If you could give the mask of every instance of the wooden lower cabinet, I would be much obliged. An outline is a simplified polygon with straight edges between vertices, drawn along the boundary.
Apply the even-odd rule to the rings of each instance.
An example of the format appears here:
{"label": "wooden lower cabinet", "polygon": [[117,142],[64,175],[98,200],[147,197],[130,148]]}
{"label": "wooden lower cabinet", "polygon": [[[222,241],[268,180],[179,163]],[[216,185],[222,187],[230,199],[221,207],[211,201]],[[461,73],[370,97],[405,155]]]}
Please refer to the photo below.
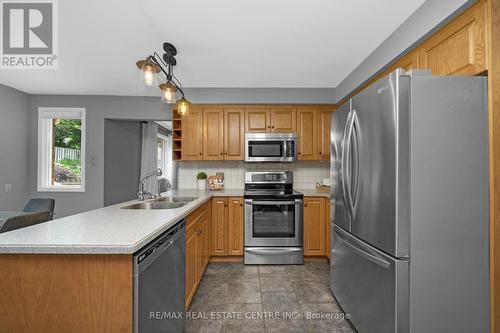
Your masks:
{"label": "wooden lower cabinet", "polygon": [[186,309],[188,308],[191,301],[195,293],[198,284],[197,277],[197,265],[198,267],[197,258],[197,228],[191,228],[186,235]]}
{"label": "wooden lower cabinet", "polygon": [[186,246],[186,311],[190,304],[209,261],[210,253],[208,245],[209,245],[208,223],[209,223],[207,211],[208,202],[187,217]]}
{"label": "wooden lower cabinet", "polygon": [[321,197],[306,197],[304,200],[304,256],[325,256],[326,240],[325,234],[326,228],[326,219],[325,198]]}
{"label": "wooden lower cabinet", "polygon": [[217,197],[212,199],[212,247],[211,256],[227,256],[227,206],[228,199],[224,197]]}
{"label": "wooden lower cabinet", "polygon": [[243,218],[243,197],[217,197],[212,199],[212,256],[243,256],[243,241],[244,237]]}
{"label": "wooden lower cabinet", "polygon": [[228,248],[227,255],[236,256],[243,256],[243,244],[244,240],[243,236],[244,232],[244,217],[243,202],[243,198],[229,198],[228,207]]}

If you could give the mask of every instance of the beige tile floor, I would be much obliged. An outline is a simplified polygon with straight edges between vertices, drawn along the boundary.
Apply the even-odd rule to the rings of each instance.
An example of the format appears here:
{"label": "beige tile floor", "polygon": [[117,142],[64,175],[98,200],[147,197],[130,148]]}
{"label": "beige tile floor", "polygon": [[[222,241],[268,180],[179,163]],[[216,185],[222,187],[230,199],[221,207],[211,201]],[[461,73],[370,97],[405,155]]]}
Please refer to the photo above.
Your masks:
{"label": "beige tile floor", "polygon": [[[329,267],[328,263],[307,262],[303,265],[255,266],[246,266],[242,264],[211,263],[208,267],[188,311],[192,316],[186,320],[186,332],[307,332],[354,332],[347,321],[338,317],[342,312],[332,295],[329,286]],[[319,315],[328,316],[319,319],[310,317]]]}

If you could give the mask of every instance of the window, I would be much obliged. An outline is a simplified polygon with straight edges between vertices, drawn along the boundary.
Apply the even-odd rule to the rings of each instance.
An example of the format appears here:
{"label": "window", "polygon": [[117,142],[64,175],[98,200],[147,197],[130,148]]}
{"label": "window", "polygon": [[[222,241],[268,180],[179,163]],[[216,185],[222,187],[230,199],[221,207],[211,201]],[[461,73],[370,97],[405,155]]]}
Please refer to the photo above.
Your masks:
{"label": "window", "polygon": [[167,170],[167,137],[161,134],[157,134],[157,160],[158,166],[162,171],[164,175],[166,174]]}
{"label": "window", "polygon": [[39,192],[51,191],[58,192],[84,192],[85,188],[85,108],[39,108],[38,113],[38,184],[37,188]]}

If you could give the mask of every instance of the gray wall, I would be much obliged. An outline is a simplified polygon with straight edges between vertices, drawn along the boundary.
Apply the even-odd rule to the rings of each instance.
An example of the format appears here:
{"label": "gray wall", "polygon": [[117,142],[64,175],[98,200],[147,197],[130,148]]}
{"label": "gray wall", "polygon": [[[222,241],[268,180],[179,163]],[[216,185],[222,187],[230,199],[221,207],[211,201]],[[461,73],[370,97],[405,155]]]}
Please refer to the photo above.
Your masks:
{"label": "gray wall", "polygon": [[[0,210],[20,210],[24,206],[26,199],[28,152],[28,108],[30,96],[22,92],[0,84],[0,187]],[[5,184],[12,184],[12,192],[6,193],[4,189]]]}
{"label": "gray wall", "polygon": [[220,103],[231,104],[229,103],[240,104],[265,104],[269,103],[278,104],[333,104],[335,96],[335,88],[185,88],[186,95],[191,102],[196,103],[216,104]]}
{"label": "gray wall", "polygon": [[430,35],[439,29],[478,0],[428,0],[413,14],[378,47],[354,70],[335,88],[335,102],[337,103],[346,97],[363,84],[378,73],[385,69],[389,64],[403,56],[415,45],[426,39]]}
{"label": "gray wall", "polygon": [[[29,139],[28,148],[29,158],[27,196],[41,197],[48,196],[56,199],[56,218],[102,207],[104,203],[104,133],[105,119],[165,120],[170,120],[170,115],[165,104],[161,102],[160,98],[146,97],[87,96],[45,95],[33,95],[30,101],[29,110]],[[38,107],[82,107],[86,109],[86,191],[82,193],[39,193],[36,188],[37,178],[37,113]],[[89,163],[93,157],[96,162],[94,166]]]}
{"label": "gray wall", "polygon": [[141,169],[142,131],[142,126],[140,121],[124,121],[105,119],[104,136],[104,206],[107,206],[131,200],[137,197],[137,192]]}

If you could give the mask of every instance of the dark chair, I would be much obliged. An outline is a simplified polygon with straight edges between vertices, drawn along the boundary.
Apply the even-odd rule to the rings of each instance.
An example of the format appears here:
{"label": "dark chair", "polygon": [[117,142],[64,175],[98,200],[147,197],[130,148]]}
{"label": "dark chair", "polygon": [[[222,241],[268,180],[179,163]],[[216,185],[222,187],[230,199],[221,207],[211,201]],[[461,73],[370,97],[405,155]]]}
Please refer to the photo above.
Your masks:
{"label": "dark chair", "polygon": [[4,221],[3,225],[0,225],[0,233],[6,232],[45,222],[51,220],[52,214],[48,211],[29,213],[8,218]]}
{"label": "dark chair", "polygon": [[55,200],[50,198],[31,198],[25,206],[22,211],[25,212],[40,212],[47,211],[51,214],[49,220],[53,219],[55,204]]}

